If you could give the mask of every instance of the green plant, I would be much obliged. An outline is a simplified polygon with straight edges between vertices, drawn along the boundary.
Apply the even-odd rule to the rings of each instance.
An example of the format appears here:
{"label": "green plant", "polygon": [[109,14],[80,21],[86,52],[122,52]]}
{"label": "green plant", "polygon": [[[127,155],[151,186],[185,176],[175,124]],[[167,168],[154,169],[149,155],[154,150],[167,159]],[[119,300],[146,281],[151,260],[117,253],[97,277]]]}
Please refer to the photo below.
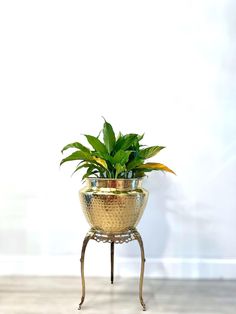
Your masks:
{"label": "green plant", "polygon": [[[146,160],[154,156],[164,148],[163,146],[156,146],[146,147],[140,143],[144,135],[140,135],[131,133],[131,134],[122,135],[120,132],[116,138],[112,125],[105,120],[102,130],[97,137],[90,135],[85,135],[86,138],[91,147],[90,149],[78,142],[75,142],[67,145],[62,149],[62,153],[66,150],[71,148],[76,149],[71,155],[61,160],[60,166],[65,162],[78,160],[80,161],[73,173],[74,173],[81,169],[85,168],[86,172],[83,177],[82,180],[88,177],[93,176],[104,178],[133,178],[145,176],[145,173],[158,170],[174,173],[170,168],[160,163],[149,162],[145,163]],[[99,139],[101,132],[103,135],[103,142]]]}

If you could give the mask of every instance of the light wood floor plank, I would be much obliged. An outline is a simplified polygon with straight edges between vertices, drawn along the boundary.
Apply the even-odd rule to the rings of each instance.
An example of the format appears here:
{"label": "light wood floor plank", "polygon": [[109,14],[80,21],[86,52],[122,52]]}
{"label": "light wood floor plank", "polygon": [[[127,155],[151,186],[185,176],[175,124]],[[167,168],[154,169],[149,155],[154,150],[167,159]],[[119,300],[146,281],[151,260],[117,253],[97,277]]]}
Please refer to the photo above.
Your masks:
{"label": "light wood floor plank", "polygon": [[[76,310],[80,301],[80,278],[70,277],[0,277],[0,314],[68,314],[73,313],[84,314],[135,314],[143,312],[139,303],[138,294],[138,279],[116,278],[113,286],[109,282],[109,278],[86,278],[86,297],[81,311]],[[145,279],[144,286],[144,299],[147,305],[147,313],[164,314],[236,314],[236,281],[194,281]]]}

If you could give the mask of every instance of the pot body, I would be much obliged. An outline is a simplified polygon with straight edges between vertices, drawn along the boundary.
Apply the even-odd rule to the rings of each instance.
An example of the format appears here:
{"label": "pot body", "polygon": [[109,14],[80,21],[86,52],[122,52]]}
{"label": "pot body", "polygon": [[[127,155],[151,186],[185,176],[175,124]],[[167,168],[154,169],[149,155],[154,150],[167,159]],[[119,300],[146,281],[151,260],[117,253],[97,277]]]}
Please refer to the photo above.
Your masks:
{"label": "pot body", "polygon": [[134,228],[138,223],[141,218],[148,199],[148,191],[142,188],[142,178],[126,179],[114,179],[92,178],[88,178],[86,181],[86,186],[79,191],[81,205],[86,218],[91,227],[106,233],[122,233]]}

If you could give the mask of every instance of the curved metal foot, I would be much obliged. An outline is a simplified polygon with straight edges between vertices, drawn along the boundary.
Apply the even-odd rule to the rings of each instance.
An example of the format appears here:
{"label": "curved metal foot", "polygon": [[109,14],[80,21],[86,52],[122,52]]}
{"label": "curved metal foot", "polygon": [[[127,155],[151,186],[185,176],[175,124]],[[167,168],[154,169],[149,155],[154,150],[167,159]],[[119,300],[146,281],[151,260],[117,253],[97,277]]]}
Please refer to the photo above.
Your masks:
{"label": "curved metal foot", "polygon": [[135,238],[138,242],[140,247],[141,253],[141,270],[140,274],[139,289],[139,296],[140,302],[143,308],[143,311],[146,311],[146,306],[143,300],[143,295],[142,297],[143,291],[143,284],[144,272],[145,260],[145,256],[143,242],[141,236],[137,230],[135,232]]}
{"label": "curved metal foot", "polygon": [[82,294],[81,301],[79,305],[78,310],[81,310],[81,308],[85,298],[85,285],[84,268],[84,259],[86,247],[88,243],[89,240],[93,237],[94,233],[94,232],[89,231],[86,235],[84,239],[82,248],[80,261],[81,263],[81,272],[82,290]]}
{"label": "curved metal foot", "polygon": [[78,310],[81,310],[81,308],[85,298],[83,295],[81,298],[81,301],[79,305]]}
{"label": "curved metal foot", "polygon": [[142,301],[144,300],[140,301],[143,308],[143,311],[146,311],[146,306],[144,302]]}

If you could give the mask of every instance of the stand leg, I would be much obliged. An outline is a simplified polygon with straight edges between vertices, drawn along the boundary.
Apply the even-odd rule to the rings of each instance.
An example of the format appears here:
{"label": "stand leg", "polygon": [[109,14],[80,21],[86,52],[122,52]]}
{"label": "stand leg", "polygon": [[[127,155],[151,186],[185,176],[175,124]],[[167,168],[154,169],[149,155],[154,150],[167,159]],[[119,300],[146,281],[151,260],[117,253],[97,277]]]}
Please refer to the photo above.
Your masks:
{"label": "stand leg", "polygon": [[141,252],[141,269],[139,285],[139,296],[140,302],[143,308],[143,311],[146,311],[146,306],[143,300],[142,291],[143,293],[143,284],[144,272],[145,260],[145,256],[143,242],[141,236],[137,230],[135,233],[135,237],[139,244]]}
{"label": "stand leg", "polygon": [[79,305],[78,310],[80,310],[85,298],[85,285],[84,268],[84,259],[86,247],[88,243],[88,242],[92,237],[94,233],[90,232],[88,232],[85,237],[83,243],[81,254],[81,260],[80,258],[81,266],[81,272],[82,290],[82,294],[81,301]]}
{"label": "stand leg", "polygon": [[113,284],[114,278],[114,243],[112,240],[111,245],[111,284]]}

